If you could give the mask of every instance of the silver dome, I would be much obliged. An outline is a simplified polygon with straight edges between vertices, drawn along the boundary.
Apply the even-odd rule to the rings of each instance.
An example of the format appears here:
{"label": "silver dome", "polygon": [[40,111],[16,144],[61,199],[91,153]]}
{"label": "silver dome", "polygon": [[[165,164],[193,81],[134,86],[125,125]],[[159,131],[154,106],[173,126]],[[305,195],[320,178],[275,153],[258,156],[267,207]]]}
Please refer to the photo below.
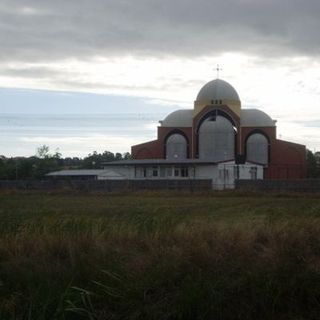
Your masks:
{"label": "silver dome", "polygon": [[197,96],[197,101],[201,101],[222,100],[231,100],[240,101],[240,99],[238,94],[234,88],[227,82],[223,80],[219,79],[216,79],[209,82],[205,85],[202,87]]}
{"label": "silver dome", "polygon": [[241,120],[241,126],[244,127],[275,127],[275,122],[269,115],[262,111],[257,109],[242,109],[240,118]]}
{"label": "silver dome", "polygon": [[181,109],[183,110],[178,110],[171,113],[162,121],[161,120],[161,125],[164,127],[192,127],[193,114],[193,110],[191,109]]}

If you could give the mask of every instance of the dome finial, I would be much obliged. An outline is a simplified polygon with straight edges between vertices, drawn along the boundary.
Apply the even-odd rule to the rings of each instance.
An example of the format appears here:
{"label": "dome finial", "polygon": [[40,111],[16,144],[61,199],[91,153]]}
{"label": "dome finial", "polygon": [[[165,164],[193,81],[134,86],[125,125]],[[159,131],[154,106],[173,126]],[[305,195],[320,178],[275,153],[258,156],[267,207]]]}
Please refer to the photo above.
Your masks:
{"label": "dome finial", "polygon": [[222,69],[218,63],[216,68],[217,74],[217,79],[219,79],[220,70],[221,72],[222,70]]}

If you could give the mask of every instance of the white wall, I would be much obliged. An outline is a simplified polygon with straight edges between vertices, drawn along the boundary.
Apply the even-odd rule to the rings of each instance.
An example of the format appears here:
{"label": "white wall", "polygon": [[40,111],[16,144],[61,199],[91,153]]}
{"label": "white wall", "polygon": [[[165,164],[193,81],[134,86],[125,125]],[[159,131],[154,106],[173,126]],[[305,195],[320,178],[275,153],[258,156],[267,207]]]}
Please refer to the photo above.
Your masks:
{"label": "white wall", "polygon": [[196,179],[212,179],[212,185],[213,189],[221,190],[226,189],[234,189],[235,185],[234,183],[236,178],[236,166],[239,168],[239,179],[252,179],[255,175],[253,171],[256,170],[256,179],[263,179],[263,166],[248,163],[240,165],[237,165],[233,162],[226,162],[215,165],[201,165],[196,167]]}
{"label": "white wall", "polygon": [[[263,166],[249,163],[238,165],[236,165],[233,160],[232,162],[228,162],[222,163],[215,165],[193,165],[195,168],[195,176],[190,175],[189,177],[173,177],[175,176],[167,177],[157,177],[139,178],[142,179],[212,179],[212,188],[217,190],[230,189],[234,189],[235,185],[234,183],[237,176],[237,167],[239,174],[238,179],[263,179]],[[135,174],[135,170],[134,166],[109,166],[105,169],[110,169],[124,176],[125,179],[136,179]]]}
{"label": "white wall", "polygon": [[[124,166],[106,166],[105,169],[107,170],[111,170],[123,176],[122,180],[123,179],[133,179],[135,178],[134,171],[134,167],[132,166],[128,166],[122,165]],[[97,178],[100,180],[102,180],[111,179],[108,177],[104,177],[102,176]],[[120,179],[122,178],[117,178]]]}
{"label": "white wall", "polygon": [[[249,163],[237,165],[233,162],[226,163],[222,163],[218,164],[218,168],[219,174],[217,178],[213,183],[213,188],[222,189],[234,189],[235,185],[234,183],[236,179],[263,179],[263,166]],[[237,169],[238,167],[238,178],[237,175]]]}

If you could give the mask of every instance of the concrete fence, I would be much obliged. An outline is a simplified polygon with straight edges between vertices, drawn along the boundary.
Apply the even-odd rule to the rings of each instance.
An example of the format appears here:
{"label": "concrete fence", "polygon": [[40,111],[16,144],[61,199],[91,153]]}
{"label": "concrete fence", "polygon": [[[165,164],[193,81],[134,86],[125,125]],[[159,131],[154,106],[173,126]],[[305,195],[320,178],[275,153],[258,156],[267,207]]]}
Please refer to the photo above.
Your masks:
{"label": "concrete fence", "polygon": [[115,191],[156,190],[180,190],[184,191],[209,190],[212,188],[212,182],[210,179],[194,180],[173,180],[168,180],[0,180],[0,190],[59,190],[64,189],[68,190],[89,191],[104,191],[111,192]]}
{"label": "concrete fence", "polygon": [[283,191],[306,192],[320,192],[320,180],[310,179],[306,179],[302,180],[235,180],[235,188],[243,190],[272,191]]}
{"label": "concrete fence", "polygon": [[[120,191],[155,190],[170,190],[193,191],[203,191],[212,189],[212,179],[192,180],[175,180],[171,179],[165,180],[153,180],[148,180],[0,180],[0,190],[62,190],[95,191],[103,191],[107,192]],[[258,191],[279,191],[310,192],[320,192],[320,180],[313,180],[235,180],[235,189],[241,190]]]}

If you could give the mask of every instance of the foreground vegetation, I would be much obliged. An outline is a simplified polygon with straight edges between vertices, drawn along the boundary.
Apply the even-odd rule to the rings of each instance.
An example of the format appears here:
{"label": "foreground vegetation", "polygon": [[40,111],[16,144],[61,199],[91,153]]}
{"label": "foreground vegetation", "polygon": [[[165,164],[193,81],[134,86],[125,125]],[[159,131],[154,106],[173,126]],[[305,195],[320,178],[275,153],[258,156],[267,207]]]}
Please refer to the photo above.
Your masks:
{"label": "foreground vegetation", "polygon": [[76,194],[68,193],[0,192],[0,319],[318,319],[320,311],[320,199],[315,195],[276,195],[225,193],[191,194],[158,193],[114,194]]}

